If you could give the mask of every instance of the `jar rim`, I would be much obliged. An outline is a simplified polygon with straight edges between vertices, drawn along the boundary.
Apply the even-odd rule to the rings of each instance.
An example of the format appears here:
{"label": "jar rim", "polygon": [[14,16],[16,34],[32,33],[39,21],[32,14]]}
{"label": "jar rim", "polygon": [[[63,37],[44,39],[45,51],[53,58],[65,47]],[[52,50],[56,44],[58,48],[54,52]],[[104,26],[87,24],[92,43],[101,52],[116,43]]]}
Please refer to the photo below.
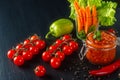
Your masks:
{"label": "jar rim", "polygon": [[[116,35],[108,31],[102,30],[100,30],[105,32],[108,33],[114,37],[115,37],[115,42],[114,40],[112,44],[100,45],[98,46],[99,45],[94,43],[88,39],[88,36],[94,33],[92,32],[91,32],[87,35],[86,40],[86,44],[87,46],[92,48],[103,49],[109,49],[107,48],[111,49],[116,47],[117,39]],[[94,46],[96,45],[99,47],[96,47]],[[94,45],[93,46],[93,44],[94,44]],[[89,45],[90,46],[88,46],[88,45]],[[111,45],[111,46],[110,47],[110,45]]]}

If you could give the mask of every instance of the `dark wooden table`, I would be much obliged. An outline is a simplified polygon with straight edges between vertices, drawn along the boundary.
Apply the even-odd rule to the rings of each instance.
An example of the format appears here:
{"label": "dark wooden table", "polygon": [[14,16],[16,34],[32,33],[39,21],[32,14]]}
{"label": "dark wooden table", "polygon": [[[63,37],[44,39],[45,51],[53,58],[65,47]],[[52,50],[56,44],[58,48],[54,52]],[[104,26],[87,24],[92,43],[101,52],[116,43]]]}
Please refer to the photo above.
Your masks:
{"label": "dark wooden table", "polygon": [[[17,66],[13,64],[13,62],[8,59],[6,55],[8,50],[10,49],[17,44],[21,42],[29,36],[34,34],[35,33],[39,35],[43,40],[46,33],[47,33],[49,29],[49,25],[55,20],[61,18],[68,18],[70,11],[69,5],[67,1],[68,0],[0,0],[0,80],[84,80],[88,77],[91,77],[87,80],[95,80],[99,79],[98,77],[92,77],[88,75],[87,71],[82,68],[79,59],[77,55],[77,53],[70,56],[66,58],[62,65],[61,65],[60,69],[54,70],[56,69],[51,68],[49,64],[42,61],[41,56],[41,51],[39,55],[34,57],[33,60],[27,62],[21,67],[17,67]],[[33,69],[38,65],[43,65],[46,67],[47,71],[47,73],[45,77],[40,78],[35,76]],[[114,28],[118,31],[117,36],[120,36],[120,5],[118,4],[116,17],[117,19],[117,21],[113,27]],[[118,77],[118,73],[120,73],[120,69],[113,74],[109,76],[100,78],[100,79],[100,80],[119,80]],[[82,65],[86,66],[91,69],[93,66],[93,68],[96,67],[85,60]],[[120,58],[120,47],[117,47],[117,58]],[[78,71],[78,74],[75,72]],[[117,1],[119,4],[119,0]]]}

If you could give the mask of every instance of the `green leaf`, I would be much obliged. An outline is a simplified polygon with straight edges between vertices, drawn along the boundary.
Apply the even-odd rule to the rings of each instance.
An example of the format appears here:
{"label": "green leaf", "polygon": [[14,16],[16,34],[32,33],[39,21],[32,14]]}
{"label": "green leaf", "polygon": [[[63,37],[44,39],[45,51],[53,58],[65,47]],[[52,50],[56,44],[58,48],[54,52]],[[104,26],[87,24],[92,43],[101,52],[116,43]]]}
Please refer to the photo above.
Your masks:
{"label": "green leaf", "polygon": [[102,5],[101,1],[103,0],[87,0],[87,5],[91,7],[94,5],[97,7],[100,7]]}
{"label": "green leaf", "polygon": [[72,3],[76,0],[67,0],[68,2]]}
{"label": "green leaf", "polygon": [[89,27],[88,33],[95,31],[96,27],[94,26],[90,26],[92,27]]}
{"label": "green leaf", "polygon": [[94,32],[94,34],[93,38],[99,41],[101,40],[101,32],[102,31],[98,30]]}
{"label": "green leaf", "polygon": [[[74,1],[76,0],[68,0],[68,1],[70,4],[69,8],[70,6],[70,13],[69,17],[74,20],[75,20],[76,16],[75,10],[74,7]],[[84,7],[87,6],[87,0],[78,0],[79,5]]]}
{"label": "green leaf", "polygon": [[81,30],[77,35],[78,38],[82,40],[85,40],[86,39],[86,35],[84,30]]}
{"label": "green leaf", "polygon": [[86,7],[87,5],[87,1],[89,0],[78,0],[79,5],[82,7]]}
{"label": "green leaf", "polygon": [[[117,4],[118,3],[110,1],[96,0],[78,0],[78,2],[80,6],[80,7],[84,7],[88,6],[92,7],[94,4],[96,6],[98,17],[99,24],[103,26],[111,26],[117,21],[115,17],[116,10]],[[69,8],[70,6],[70,13],[69,17],[74,20],[75,20],[76,16],[75,9],[74,10],[74,5],[73,5],[75,0],[68,0],[68,1],[70,4]]]}
{"label": "green leaf", "polygon": [[98,14],[98,18],[99,22],[102,26],[111,26],[115,23],[116,19],[115,16],[116,10],[115,10],[117,6],[117,3],[109,1],[110,2],[106,1],[108,2],[102,1],[102,6],[97,9]]}
{"label": "green leaf", "polygon": [[70,13],[69,18],[73,19],[74,20],[75,20],[76,14],[75,15],[75,10],[73,4],[71,4],[70,7]]}

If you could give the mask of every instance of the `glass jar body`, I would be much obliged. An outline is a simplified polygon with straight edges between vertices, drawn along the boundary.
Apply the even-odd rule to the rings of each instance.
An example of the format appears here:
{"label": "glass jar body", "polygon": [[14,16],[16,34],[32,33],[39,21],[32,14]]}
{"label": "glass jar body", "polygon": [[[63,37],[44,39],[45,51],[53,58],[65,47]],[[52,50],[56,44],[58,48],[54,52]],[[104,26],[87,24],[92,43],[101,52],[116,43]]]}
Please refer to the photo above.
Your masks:
{"label": "glass jar body", "polygon": [[88,34],[86,41],[86,58],[93,64],[103,65],[108,64],[114,60],[116,55],[116,36],[114,34],[107,32],[103,32],[108,35],[110,36],[108,37],[107,35],[106,38],[107,36],[106,41],[104,38],[102,41],[98,41],[91,38],[93,36],[90,36],[94,34],[92,33]]}

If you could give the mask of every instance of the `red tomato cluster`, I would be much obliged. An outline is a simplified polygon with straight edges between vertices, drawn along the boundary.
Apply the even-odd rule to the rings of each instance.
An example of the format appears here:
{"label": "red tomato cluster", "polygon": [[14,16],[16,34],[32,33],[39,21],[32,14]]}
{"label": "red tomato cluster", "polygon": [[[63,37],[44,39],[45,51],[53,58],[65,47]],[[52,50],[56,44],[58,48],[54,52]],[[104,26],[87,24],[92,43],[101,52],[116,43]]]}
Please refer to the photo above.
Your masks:
{"label": "red tomato cluster", "polygon": [[[58,39],[50,46],[49,47],[46,51],[44,51],[42,55],[42,59],[47,62],[50,62],[51,67],[55,69],[59,68],[61,64],[61,62],[66,58],[64,57],[72,54],[72,53],[78,49],[78,43],[69,35],[64,35],[62,38]],[[40,39],[38,35],[34,34],[36,35],[33,35],[26,39],[21,43],[20,42],[17,46],[16,44],[16,47],[9,50],[7,54],[7,57],[14,62],[15,65],[20,66],[24,64],[26,60],[27,61],[30,60],[34,57],[33,56],[38,54],[40,50],[43,50],[41,49],[45,48],[46,44],[44,40]],[[34,70],[35,75],[39,77],[41,77],[45,75],[46,73],[46,68],[42,65],[38,65]]]}
{"label": "red tomato cluster", "polygon": [[33,35],[26,39],[21,43],[20,42],[17,46],[16,44],[16,47],[9,50],[7,54],[7,57],[11,60],[13,60],[14,64],[18,66],[20,66],[24,64],[24,62],[32,59],[34,55],[38,54],[40,50],[43,50],[41,49],[45,48],[46,44],[44,40],[40,39],[38,35],[34,34],[36,35]]}
{"label": "red tomato cluster", "polygon": [[42,55],[42,59],[46,62],[50,62],[51,67],[55,69],[59,68],[61,64],[61,62],[66,58],[64,57],[72,54],[72,53],[78,49],[78,43],[69,35],[64,35],[62,38],[58,39],[51,45],[49,47],[46,51],[44,51]]}

